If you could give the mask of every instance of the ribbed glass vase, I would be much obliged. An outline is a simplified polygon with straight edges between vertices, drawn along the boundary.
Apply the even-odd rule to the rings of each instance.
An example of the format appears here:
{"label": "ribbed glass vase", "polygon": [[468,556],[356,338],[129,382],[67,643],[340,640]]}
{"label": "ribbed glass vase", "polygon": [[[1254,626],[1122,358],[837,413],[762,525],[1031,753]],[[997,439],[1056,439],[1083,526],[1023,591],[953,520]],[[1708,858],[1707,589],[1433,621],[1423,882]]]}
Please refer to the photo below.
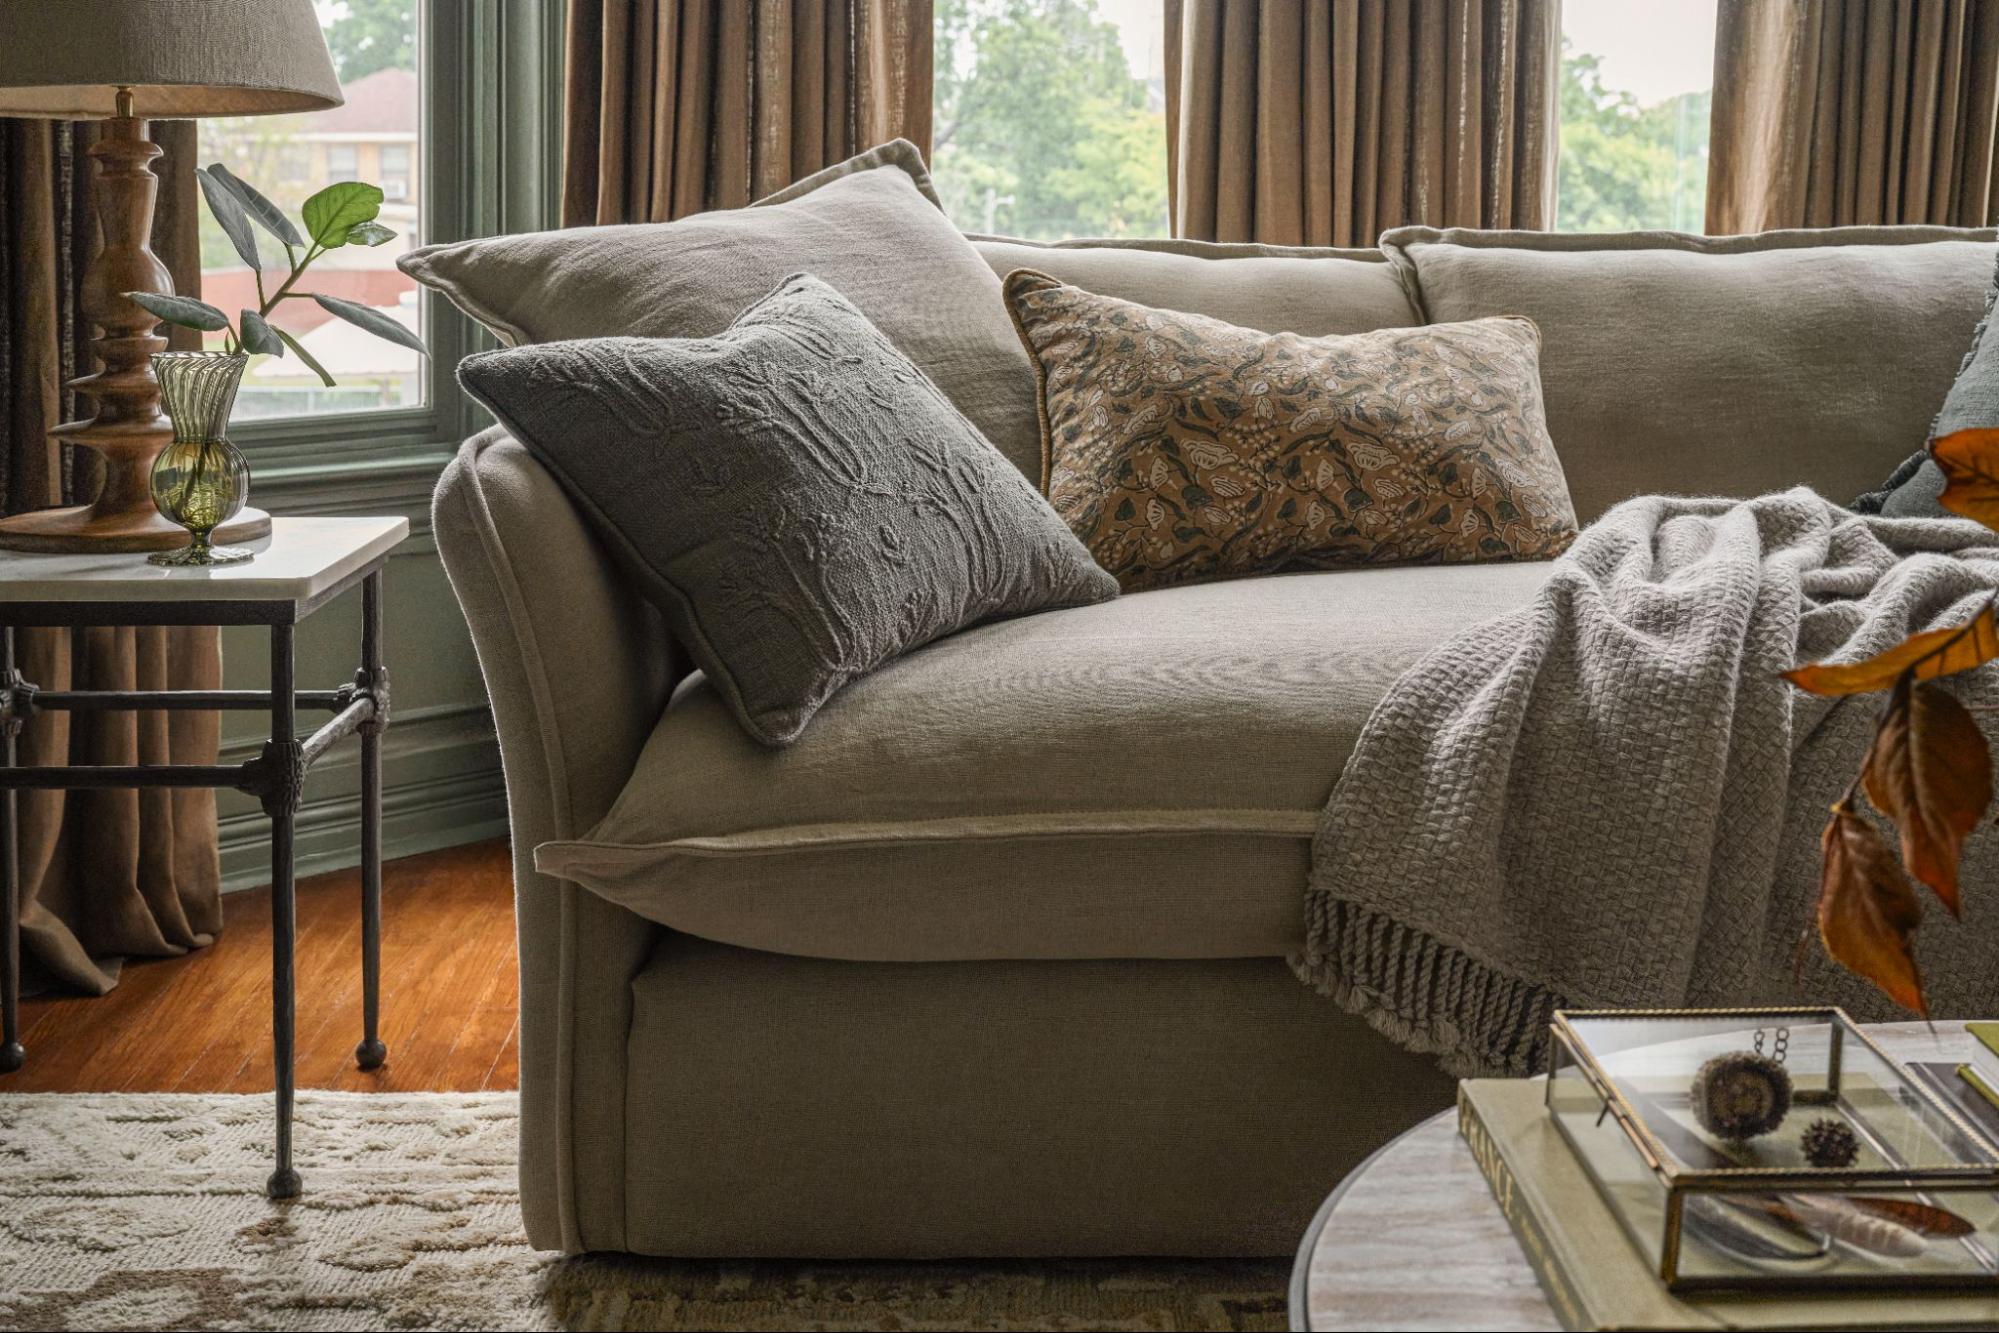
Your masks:
{"label": "ribbed glass vase", "polygon": [[174,566],[201,566],[237,563],[253,558],[251,550],[211,545],[212,530],[234,517],[247,503],[250,475],[246,459],[226,438],[226,429],[248,360],[247,355],[206,352],[162,352],[151,358],[161,389],[162,407],[174,427],[174,441],[156,458],[151,475],[151,492],[159,512],[191,533],[190,546],[149,555],[151,563]]}

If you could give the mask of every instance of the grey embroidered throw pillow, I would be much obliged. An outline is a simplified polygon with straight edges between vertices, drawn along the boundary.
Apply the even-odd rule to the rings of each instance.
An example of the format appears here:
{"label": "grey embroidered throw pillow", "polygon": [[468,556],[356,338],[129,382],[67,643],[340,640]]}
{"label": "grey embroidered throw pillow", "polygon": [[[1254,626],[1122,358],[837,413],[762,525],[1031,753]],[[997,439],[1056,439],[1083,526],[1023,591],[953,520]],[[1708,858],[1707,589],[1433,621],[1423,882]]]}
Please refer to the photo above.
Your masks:
{"label": "grey embroidered throw pillow", "polygon": [[823,281],[801,273],[787,278],[717,337],[694,339],[605,338],[542,344],[475,355],[461,363],[460,380],[560,481],[657,604],[751,735],[769,746],[789,743],[842,685],[913,648],[981,621],[1109,599],[1118,588],[1035,489],[853,305]]}

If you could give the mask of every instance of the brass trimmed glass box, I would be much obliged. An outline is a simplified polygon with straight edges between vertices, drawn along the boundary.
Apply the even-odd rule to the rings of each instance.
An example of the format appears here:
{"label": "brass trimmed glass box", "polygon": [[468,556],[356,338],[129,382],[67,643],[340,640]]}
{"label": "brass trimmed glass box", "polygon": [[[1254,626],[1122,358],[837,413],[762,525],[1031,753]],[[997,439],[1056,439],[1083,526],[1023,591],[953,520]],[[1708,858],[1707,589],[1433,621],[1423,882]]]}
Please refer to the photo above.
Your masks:
{"label": "brass trimmed glass box", "polygon": [[1834,1007],[1665,1011],[1557,1011],[1553,1020],[1545,1103],[1556,1124],[1631,1240],[1669,1290],[1986,1286],[1999,1283],[1999,1149],[1874,1044],[1844,1012]]}

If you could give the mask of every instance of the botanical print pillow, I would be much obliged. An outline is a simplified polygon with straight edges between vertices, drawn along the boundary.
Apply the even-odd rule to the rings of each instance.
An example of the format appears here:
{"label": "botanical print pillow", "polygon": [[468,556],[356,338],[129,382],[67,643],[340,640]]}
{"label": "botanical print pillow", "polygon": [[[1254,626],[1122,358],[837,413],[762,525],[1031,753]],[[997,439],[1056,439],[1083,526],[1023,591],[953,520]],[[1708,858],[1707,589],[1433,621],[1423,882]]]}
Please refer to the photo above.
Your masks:
{"label": "botanical print pillow", "polygon": [[1537,329],[1525,318],[1496,318],[1321,338],[1272,334],[1090,293],[1029,269],[1006,279],[1007,301],[1040,380],[1044,489],[1055,508],[1126,591],[1262,573],[1293,565],[1319,567],[1550,559],[1576,535],[1575,514],[1543,414]]}

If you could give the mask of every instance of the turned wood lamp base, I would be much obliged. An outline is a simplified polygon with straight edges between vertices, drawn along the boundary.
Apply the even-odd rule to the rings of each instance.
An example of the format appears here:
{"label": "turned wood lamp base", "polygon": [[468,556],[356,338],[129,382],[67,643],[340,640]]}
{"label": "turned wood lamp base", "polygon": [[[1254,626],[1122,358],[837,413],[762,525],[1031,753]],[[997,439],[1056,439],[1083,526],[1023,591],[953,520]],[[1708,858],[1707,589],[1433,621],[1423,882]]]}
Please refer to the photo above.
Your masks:
{"label": "turned wood lamp base", "polygon": [[[148,138],[147,122],[133,115],[133,91],[122,87],[117,94],[116,111],[88,152],[97,165],[93,196],[103,243],[87,268],[80,309],[99,330],[92,344],[102,368],[70,383],[96,400],[95,416],[56,427],[53,436],[97,452],[104,461],[103,488],[90,504],[35,510],[0,520],[0,550],[46,553],[119,553],[167,550],[189,545],[191,534],[160,514],[151,498],[150,473],[157,455],[174,439],[171,424],[160,410],[160,390],[150,359],[169,344],[156,331],[160,321],[123,296],[132,290],[172,295],[171,276],[150,247],[158,180],[150,164],[163,151]],[[270,516],[247,508],[211,534],[216,543],[242,543],[270,535]]]}

